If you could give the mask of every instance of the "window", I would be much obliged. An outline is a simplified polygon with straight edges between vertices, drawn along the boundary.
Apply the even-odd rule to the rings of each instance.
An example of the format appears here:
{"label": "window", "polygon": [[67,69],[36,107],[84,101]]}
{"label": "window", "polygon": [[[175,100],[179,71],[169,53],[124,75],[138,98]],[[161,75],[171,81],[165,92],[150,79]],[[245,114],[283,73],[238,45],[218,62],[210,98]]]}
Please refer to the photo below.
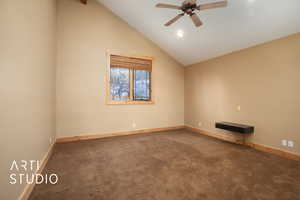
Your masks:
{"label": "window", "polygon": [[111,68],[110,71],[110,95],[112,100],[129,100],[130,98],[130,86],[129,69],[121,68]]}
{"label": "window", "polygon": [[151,82],[152,62],[152,58],[143,58],[131,57],[115,55],[109,55],[109,66],[108,95],[108,104],[149,104],[153,103],[151,96]]}
{"label": "window", "polygon": [[142,100],[147,101],[151,100],[150,95],[151,95],[150,86],[150,71],[144,70],[134,70],[134,100]]}

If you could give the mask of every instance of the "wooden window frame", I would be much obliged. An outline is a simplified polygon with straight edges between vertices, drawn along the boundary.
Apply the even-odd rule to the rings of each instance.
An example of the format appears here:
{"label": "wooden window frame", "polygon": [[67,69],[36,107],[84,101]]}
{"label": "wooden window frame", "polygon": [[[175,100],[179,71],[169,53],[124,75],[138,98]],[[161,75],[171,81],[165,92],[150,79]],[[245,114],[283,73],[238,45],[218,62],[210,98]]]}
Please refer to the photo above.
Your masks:
{"label": "wooden window frame", "polygon": [[110,72],[111,66],[110,62],[111,58],[111,55],[115,55],[133,58],[151,60],[152,62],[152,69],[153,67],[153,63],[154,59],[153,57],[137,55],[130,55],[122,54],[114,52],[107,51],[107,61],[106,80],[106,104],[113,105],[122,105],[143,104],[154,104],[153,97],[153,91],[152,87],[153,83],[152,79],[153,75],[152,76],[152,71],[151,69],[150,76],[150,100],[148,101],[139,101],[133,100],[134,86],[134,82],[132,69],[131,68],[129,72],[130,84],[130,100],[111,100],[110,89]]}

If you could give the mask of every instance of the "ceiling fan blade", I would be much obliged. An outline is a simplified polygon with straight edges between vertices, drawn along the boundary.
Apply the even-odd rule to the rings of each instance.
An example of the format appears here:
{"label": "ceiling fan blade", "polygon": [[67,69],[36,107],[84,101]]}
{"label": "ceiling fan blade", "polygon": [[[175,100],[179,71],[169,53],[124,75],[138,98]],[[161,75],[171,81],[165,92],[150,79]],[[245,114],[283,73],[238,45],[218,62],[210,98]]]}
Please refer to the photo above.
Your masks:
{"label": "ceiling fan blade", "polygon": [[160,3],[155,6],[158,8],[164,8],[179,9],[180,11],[181,7],[182,6],[179,6],[173,5]]}
{"label": "ceiling fan blade", "polygon": [[184,13],[177,15],[176,17],[172,19],[168,22],[164,25],[166,26],[169,26],[175,22],[180,18],[185,15],[184,14]]}
{"label": "ceiling fan blade", "polygon": [[196,27],[198,27],[202,25],[202,22],[199,18],[197,14],[194,13],[190,15],[190,16]]}
{"label": "ceiling fan blade", "polygon": [[199,5],[197,7],[198,10],[203,10],[215,8],[225,7],[229,4],[228,3],[227,1],[222,1],[218,2],[211,3]]}

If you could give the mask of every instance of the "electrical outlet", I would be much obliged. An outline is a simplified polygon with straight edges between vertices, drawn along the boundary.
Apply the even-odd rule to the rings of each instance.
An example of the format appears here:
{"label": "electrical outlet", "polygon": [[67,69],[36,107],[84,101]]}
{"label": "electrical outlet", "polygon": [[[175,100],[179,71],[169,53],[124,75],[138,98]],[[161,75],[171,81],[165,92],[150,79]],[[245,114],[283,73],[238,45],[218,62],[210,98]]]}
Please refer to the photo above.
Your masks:
{"label": "electrical outlet", "polygon": [[135,128],[136,128],[136,123],[132,123],[132,127]]}
{"label": "electrical outlet", "polygon": [[202,122],[199,122],[198,125],[200,127],[202,127]]}
{"label": "electrical outlet", "polygon": [[239,104],[237,107],[237,111],[241,111],[241,106]]}
{"label": "electrical outlet", "polygon": [[49,143],[52,144],[52,138],[50,136],[49,141]]}
{"label": "electrical outlet", "polygon": [[281,142],[282,146],[287,146],[287,140],[282,140]]}
{"label": "electrical outlet", "polygon": [[292,141],[288,141],[287,144],[288,147],[293,148],[294,146],[294,142]]}

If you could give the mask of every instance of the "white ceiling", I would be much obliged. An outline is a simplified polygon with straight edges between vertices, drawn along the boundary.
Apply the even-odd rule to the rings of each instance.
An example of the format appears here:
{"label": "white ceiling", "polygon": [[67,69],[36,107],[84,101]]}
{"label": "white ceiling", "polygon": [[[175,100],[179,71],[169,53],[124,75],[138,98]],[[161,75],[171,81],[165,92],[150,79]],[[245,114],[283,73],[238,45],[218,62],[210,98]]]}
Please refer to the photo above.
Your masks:
{"label": "white ceiling", "polygon": [[[295,33],[300,32],[300,0],[228,0],[228,7],[208,10],[197,12],[204,25],[199,28],[196,28],[189,17],[185,16],[170,27],[162,26],[166,22],[177,15],[180,11],[169,9],[154,8],[157,3],[181,4],[184,0],[98,0],[113,12],[146,36],[148,38],[157,44],[169,54],[182,64],[187,65],[195,63],[255,45],[286,36]],[[177,30],[184,30],[184,37],[179,39],[176,35]],[[198,0],[198,3],[216,2],[214,0]]]}

